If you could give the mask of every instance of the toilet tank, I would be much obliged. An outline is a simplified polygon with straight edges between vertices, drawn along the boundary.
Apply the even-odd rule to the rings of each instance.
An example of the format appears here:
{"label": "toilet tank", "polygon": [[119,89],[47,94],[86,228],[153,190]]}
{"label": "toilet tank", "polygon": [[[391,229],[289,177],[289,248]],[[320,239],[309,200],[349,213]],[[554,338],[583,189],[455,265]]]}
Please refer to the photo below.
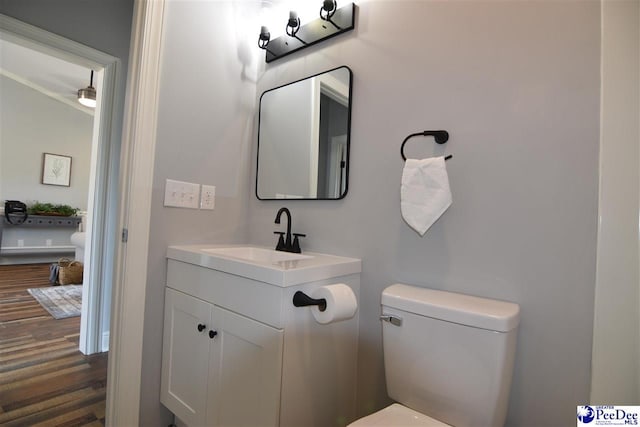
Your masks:
{"label": "toilet tank", "polygon": [[385,371],[388,395],[401,404],[456,427],[502,426],[505,421],[514,362],[517,329],[519,322],[519,305],[512,303],[394,283],[383,291],[382,298],[383,333]]}

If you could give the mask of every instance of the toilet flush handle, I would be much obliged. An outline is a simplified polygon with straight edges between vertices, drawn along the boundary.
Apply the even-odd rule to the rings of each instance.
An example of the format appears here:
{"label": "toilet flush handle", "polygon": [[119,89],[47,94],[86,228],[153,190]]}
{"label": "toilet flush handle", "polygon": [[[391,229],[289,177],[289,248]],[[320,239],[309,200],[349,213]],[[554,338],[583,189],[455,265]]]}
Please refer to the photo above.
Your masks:
{"label": "toilet flush handle", "polygon": [[402,318],[392,315],[387,315],[383,314],[380,318],[382,320],[390,323],[395,326],[402,326]]}

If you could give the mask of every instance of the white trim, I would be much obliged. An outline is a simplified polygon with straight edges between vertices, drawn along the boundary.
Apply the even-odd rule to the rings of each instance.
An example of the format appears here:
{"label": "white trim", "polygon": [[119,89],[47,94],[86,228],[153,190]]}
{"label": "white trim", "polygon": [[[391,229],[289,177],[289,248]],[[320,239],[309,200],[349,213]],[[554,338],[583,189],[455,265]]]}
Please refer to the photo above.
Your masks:
{"label": "white trim", "polygon": [[102,333],[102,342],[101,349],[102,347],[102,352],[105,352],[109,350],[109,345],[110,335],[109,331],[106,331]]}
{"label": "white trim", "polygon": [[94,115],[94,109],[84,106],[77,101],[66,98],[43,87],[23,77],[10,72],[4,69],[0,68],[0,75],[4,76],[20,84],[36,91],[59,102],[92,116]]}
{"label": "white trim", "polygon": [[19,247],[7,246],[2,247],[0,253],[2,255],[20,254],[45,253],[60,253],[73,252],[76,248],[73,246],[23,246]]}
{"label": "white trim", "polygon": [[640,398],[640,314],[637,301],[640,295],[638,263],[639,253],[638,231],[640,179],[638,140],[640,142],[640,131],[637,118],[640,113],[640,88],[637,77],[640,66],[640,8],[637,2],[614,2],[602,1],[601,6],[601,76],[598,230],[592,350],[590,402],[614,402],[620,405],[635,405]]}
{"label": "white trim", "polygon": [[344,106],[348,106],[349,102],[349,87],[339,80],[329,74],[325,73],[312,79],[311,90],[311,129],[310,150],[309,157],[310,161],[309,174],[309,198],[316,198],[318,189],[318,180],[320,133],[320,120],[321,98],[323,94],[334,100]]}
{"label": "white trim", "polygon": [[[81,349],[86,355],[103,351],[101,339],[103,331],[109,331],[109,324],[105,324],[103,312],[112,308],[104,306],[105,292],[112,291],[113,283],[113,254],[115,247],[113,239],[115,222],[108,219],[116,213],[117,200],[113,200],[112,191],[108,191],[110,179],[116,171],[112,163],[112,151],[120,135],[114,134],[111,124],[115,119],[113,106],[118,104],[116,98],[121,82],[121,64],[118,59],[107,65],[96,75],[98,84],[103,89],[98,91],[96,113],[100,121],[94,121],[94,140],[92,146],[92,170],[97,171],[91,175],[89,188],[101,189],[89,193],[88,210],[94,215],[88,215],[86,221],[86,240],[92,243],[85,249],[85,269],[89,274],[84,283],[90,285],[83,288],[86,293],[86,312],[99,315],[85,315],[85,297],[83,292],[83,299],[80,340]],[[106,144],[101,141],[115,141],[111,144]],[[93,244],[102,241],[101,245]],[[106,248],[110,250],[96,250]]]}
{"label": "white trim", "polygon": [[108,426],[134,426],[139,424],[144,318],[144,304],[146,292],[148,249],[155,145],[164,0],[137,0],[134,4],[134,9],[127,94],[126,98],[121,157],[121,193],[119,227],[129,229],[127,244],[119,243],[116,261],[116,269],[112,301],[111,336],[107,386],[106,422]]}
{"label": "white trim", "polygon": [[69,62],[92,69],[98,69],[114,61],[115,57],[47,31],[41,29],[5,15],[0,14],[0,27],[3,31],[2,38],[13,43],[50,55],[52,55]]}
{"label": "white trim", "polygon": [[85,270],[89,279],[84,281],[80,336],[80,351],[89,354],[101,351],[101,329],[108,329],[102,322],[102,296],[109,285],[108,274],[111,270],[109,249],[113,244],[109,238],[113,230],[107,228],[109,209],[107,201],[110,192],[109,183],[109,174],[113,172],[110,155],[112,148],[117,145],[119,135],[114,135],[113,129],[117,92],[120,82],[120,63],[119,59],[92,48],[7,16],[0,14],[0,38],[63,60],[98,71],[98,84],[97,105],[94,116],[92,159],[92,173],[90,185],[87,224],[87,241],[90,242],[85,258]]}
{"label": "white trim", "polygon": [[320,110],[321,88],[320,80],[317,77],[312,79],[310,87],[310,107],[311,127],[309,147],[309,188],[307,197],[312,199],[317,197],[318,183],[317,184],[318,172],[319,138],[320,138]]}
{"label": "white trim", "polygon": [[329,74],[324,74],[319,77],[320,83],[321,93],[328,96],[337,102],[347,107],[348,107],[349,103],[349,86],[343,83],[343,82]]}

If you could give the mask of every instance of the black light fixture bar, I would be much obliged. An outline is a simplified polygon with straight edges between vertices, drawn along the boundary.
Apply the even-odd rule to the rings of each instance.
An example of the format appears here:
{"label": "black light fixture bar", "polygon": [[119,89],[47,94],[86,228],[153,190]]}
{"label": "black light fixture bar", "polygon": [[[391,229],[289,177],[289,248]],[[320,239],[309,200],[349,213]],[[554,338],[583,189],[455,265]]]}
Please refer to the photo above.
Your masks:
{"label": "black light fixture bar", "polygon": [[268,48],[265,52],[265,59],[267,63],[274,61],[297,51],[311,46],[335,36],[353,30],[355,26],[355,4],[351,3],[336,10],[334,14],[330,17],[330,22],[321,18],[318,18],[300,27],[296,32],[294,37],[288,35],[284,35],[269,41]]}

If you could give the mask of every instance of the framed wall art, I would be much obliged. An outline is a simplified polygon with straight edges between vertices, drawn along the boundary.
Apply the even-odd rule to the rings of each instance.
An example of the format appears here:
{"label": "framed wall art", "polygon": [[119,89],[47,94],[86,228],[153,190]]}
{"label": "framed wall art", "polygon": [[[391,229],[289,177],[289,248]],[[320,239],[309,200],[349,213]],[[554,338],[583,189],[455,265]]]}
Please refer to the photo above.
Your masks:
{"label": "framed wall art", "polygon": [[73,157],[48,153],[43,153],[42,184],[48,185],[65,186],[70,187],[70,182],[72,158]]}

